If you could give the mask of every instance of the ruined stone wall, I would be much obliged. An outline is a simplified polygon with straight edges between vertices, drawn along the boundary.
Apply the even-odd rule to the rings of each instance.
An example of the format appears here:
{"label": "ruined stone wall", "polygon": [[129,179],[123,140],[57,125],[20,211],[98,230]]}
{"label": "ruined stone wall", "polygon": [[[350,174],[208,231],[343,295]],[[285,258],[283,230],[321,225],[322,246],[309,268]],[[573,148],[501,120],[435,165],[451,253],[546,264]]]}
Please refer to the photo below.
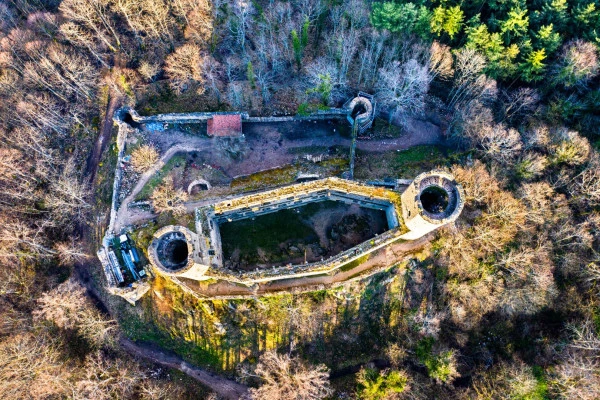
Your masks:
{"label": "ruined stone wall", "polygon": [[243,122],[285,122],[319,120],[335,119],[340,118],[345,118],[347,113],[347,109],[341,109],[333,108],[325,110],[320,110],[305,116],[298,115],[290,116],[262,117],[250,117],[247,112],[203,112],[163,114],[151,116],[141,116],[133,109],[128,108],[124,111],[130,115],[132,120],[138,123],[155,123],[159,122],[174,123],[191,123],[207,121],[217,115],[240,115]]}
{"label": "ruined stone wall", "polygon": [[385,201],[395,203],[395,193],[383,188],[378,188],[362,184],[357,182],[332,177],[319,180],[294,184],[274,189],[248,195],[236,197],[219,202],[214,205],[214,210],[215,214],[221,214],[240,209],[246,208],[259,207],[264,204],[276,201],[291,200],[298,197],[321,191],[332,191],[356,195],[356,196]]}

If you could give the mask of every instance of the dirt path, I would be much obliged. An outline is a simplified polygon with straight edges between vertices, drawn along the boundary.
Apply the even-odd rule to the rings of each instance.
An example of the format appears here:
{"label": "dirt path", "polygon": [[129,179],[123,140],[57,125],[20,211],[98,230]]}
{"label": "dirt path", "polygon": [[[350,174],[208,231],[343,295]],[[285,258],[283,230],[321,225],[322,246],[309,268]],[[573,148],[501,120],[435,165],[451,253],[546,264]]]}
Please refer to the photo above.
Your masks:
{"label": "dirt path", "polygon": [[290,290],[295,288],[309,286],[328,285],[345,281],[370,269],[373,269],[372,273],[378,272],[376,267],[386,267],[391,266],[403,260],[406,255],[422,248],[431,240],[432,235],[427,235],[416,240],[392,244],[374,253],[375,255],[365,262],[360,264],[351,270],[341,272],[334,275],[328,276],[302,277],[298,279],[278,281],[273,281],[261,291],[259,289],[258,294],[285,290]]}
{"label": "dirt path", "polygon": [[[123,201],[118,211],[115,226],[117,233],[122,227],[146,221],[156,216],[150,212],[138,210],[129,210],[127,206],[143,188],[150,178],[160,170],[175,153],[196,151],[201,153],[205,163],[220,166],[229,177],[251,174],[289,164],[299,155],[297,149],[310,148],[328,148],[334,146],[350,147],[352,139],[342,136],[339,125],[322,122],[274,123],[245,123],[243,128],[246,136],[246,149],[243,157],[234,161],[230,160],[216,140],[196,135],[185,134],[177,131],[166,132],[148,132],[151,141],[155,143],[165,152],[157,164],[141,176],[132,191]],[[416,120],[411,122],[406,133],[397,138],[387,139],[361,140],[357,142],[357,149],[374,153],[388,151],[403,150],[419,145],[436,145],[443,144],[443,137],[439,128],[431,123]],[[189,202],[186,206],[189,212],[200,206],[213,203],[213,200]]]}
{"label": "dirt path", "polygon": [[248,398],[248,388],[238,383],[212,374],[202,369],[196,367],[184,361],[179,357],[156,348],[152,346],[137,344],[123,337],[120,341],[120,346],[130,353],[163,366],[176,369],[195,379],[215,392],[222,398],[234,400]]}
{"label": "dirt path", "polygon": [[[167,352],[149,344],[142,344],[136,343],[122,336],[119,340],[120,348],[125,352],[136,357],[142,358],[165,367],[177,369],[204,385],[211,390],[215,392],[222,398],[234,400],[241,399],[248,399],[247,395],[248,389],[247,387],[234,381],[213,374],[207,371],[193,365],[185,361],[180,357],[172,353]],[[101,312],[110,315],[110,310],[102,300],[103,296],[99,293],[98,289],[94,284],[89,271],[90,267],[87,263],[76,263],[74,271],[74,275],[84,286],[87,290],[89,295]]]}
{"label": "dirt path", "polygon": [[101,123],[100,131],[95,145],[88,158],[84,177],[88,177],[90,183],[93,183],[101,157],[106,147],[110,140],[112,132],[114,112],[118,109],[122,101],[122,97],[118,94],[110,93],[104,118]]}
{"label": "dirt path", "polygon": [[[178,152],[188,152],[195,151],[202,147],[197,143],[193,144],[178,144],[168,149],[154,166],[142,174],[134,187],[128,196],[121,202],[115,222],[115,232],[119,232],[122,227],[131,224],[134,219],[133,215],[138,215],[138,220],[140,214],[144,216],[152,216],[152,214],[128,210],[128,204],[134,200],[136,195],[140,192],[151,177],[155,174]],[[204,139],[205,142],[210,142],[210,139]]]}
{"label": "dirt path", "polygon": [[185,280],[185,284],[207,298],[258,296],[284,291],[292,291],[302,288],[308,290],[312,288],[344,282],[358,275],[367,276],[365,272],[369,271],[368,275],[374,274],[381,270],[405,260],[408,255],[421,249],[429,243],[434,234],[430,234],[413,241],[402,241],[391,244],[373,253],[368,260],[347,271],[341,271],[333,275],[321,275],[284,279],[256,284],[252,287],[246,287],[227,281],[221,281],[208,285],[199,284],[195,281]]}

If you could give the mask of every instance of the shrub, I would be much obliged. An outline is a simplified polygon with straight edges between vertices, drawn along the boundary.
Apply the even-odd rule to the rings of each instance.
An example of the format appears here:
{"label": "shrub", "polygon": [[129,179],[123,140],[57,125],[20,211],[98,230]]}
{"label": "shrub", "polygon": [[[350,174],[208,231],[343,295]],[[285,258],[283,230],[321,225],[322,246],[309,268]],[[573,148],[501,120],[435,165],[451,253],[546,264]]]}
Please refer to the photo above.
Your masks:
{"label": "shrub", "polygon": [[404,371],[392,370],[384,370],[380,372],[376,369],[363,367],[357,375],[358,389],[357,394],[360,399],[371,400],[387,399],[395,393],[401,393],[408,389],[408,376]]}

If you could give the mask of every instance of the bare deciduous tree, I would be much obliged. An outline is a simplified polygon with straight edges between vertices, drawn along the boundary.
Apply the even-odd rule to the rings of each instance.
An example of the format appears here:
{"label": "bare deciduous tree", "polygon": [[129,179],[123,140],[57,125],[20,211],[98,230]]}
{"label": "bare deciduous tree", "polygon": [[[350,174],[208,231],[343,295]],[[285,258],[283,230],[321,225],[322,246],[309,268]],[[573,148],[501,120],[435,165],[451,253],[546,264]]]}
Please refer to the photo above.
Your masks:
{"label": "bare deciduous tree", "polygon": [[48,208],[52,210],[53,215],[56,220],[63,222],[70,221],[71,223],[84,220],[91,207],[88,201],[90,194],[90,190],[88,184],[84,182],[80,182],[75,171],[75,163],[72,158],[67,161],[62,172],[51,181],[50,189],[45,197],[45,201]]}
{"label": "bare deciduous tree", "polygon": [[453,88],[449,96],[449,104],[451,108],[460,107],[473,100],[484,101],[496,95],[497,90],[496,83],[482,73],[487,65],[485,58],[482,55],[471,49],[462,49],[456,53],[455,70]]}
{"label": "bare deciduous tree", "polygon": [[599,66],[596,46],[592,43],[581,40],[575,40],[566,43],[563,47],[560,59],[554,69],[554,82],[567,87],[586,87],[590,80],[598,74]]}
{"label": "bare deciduous tree", "polygon": [[139,173],[143,173],[157,162],[159,158],[158,152],[154,146],[150,145],[144,144],[133,151],[131,155],[131,163],[135,171]]}
{"label": "bare deciduous tree", "polygon": [[92,35],[102,43],[109,49],[115,53],[120,46],[120,39],[109,9],[109,2],[105,0],[66,0],[60,3],[59,9],[66,19],[76,23],[92,32]]}
{"label": "bare deciduous tree", "polygon": [[172,177],[169,176],[155,189],[151,196],[151,200],[154,208],[158,213],[167,212],[172,212],[176,215],[181,215],[185,213],[186,209],[184,204],[188,199],[188,193],[180,189],[175,189]]}
{"label": "bare deciduous tree", "polygon": [[450,51],[450,47],[439,43],[438,41],[433,41],[430,50],[429,65],[429,69],[433,79],[449,80],[454,74],[452,53]]}
{"label": "bare deciduous tree", "polygon": [[59,340],[51,337],[45,332],[31,332],[10,336],[0,342],[0,397],[6,399],[29,398],[38,399],[68,397],[72,392],[68,381],[69,375],[68,369],[62,359]]}
{"label": "bare deciduous tree", "polygon": [[74,329],[78,331],[80,335],[89,340],[98,347],[109,344],[114,340],[113,333],[116,328],[114,321],[106,319],[94,306],[86,295],[85,290],[82,286],[71,279],[63,283],[51,291],[43,294],[38,301],[40,307],[34,311],[33,315],[38,320],[47,320],[64,329]]}
{"label": "bare deciduous tree", "polygon": [[515,121],[526,116],[531,116],[535,111],[537,104],[540,99],[539,93],[535,90],[530,88],[522,88],[511,91],[503,90],[501,98],[502,100],[502,111],[504,120],[509,121]]}
{"label": "bare deciduous tree", "polygon": [[315,367],[309,366],[299,359],[290,357],[289,355],[282,355],[278,354],[274,351],[270,351],[263,354],[260,358],[253,375],[261,379],[263,383],[258,389],[251,389],[251,394],[254,399],[259,400],[306,400],[323,399],[332,393],[328,380],[329,374],[327,368],[323,364]]}
{"label": "bare deciduous tree", "polygon": [[166,58],[164,69],[170,79],[170,83],[173,89],[179,92],[185,91],[192,82],[203,82],[203,60],[200,52],[200,48],[196,45],[190,44],[184,44],[178,48]]}
{"label": "bare deciduous tree", "polygon": [[551,158],[550,159],[552,163],[559,164],[563,163],[571,165],[578,165],[584,163],[588,158],[591,152],[591,147],[587,139],[579,135],[579,133],[565,128],[560,128],[550,131],[554,134],[552,136],[553,143],[550,147]]}
{"label": "bare deciduous tree", "polygon": [[407,115],[419,113],[423,111],[425,104],[425,96],[429,89],[429,85],[431,81],[431,76],[426,65],[422,65],[416,59],[412,59],[403,64],[395,60],[392,64],[385,66],[379,70],[379,79],[376,86],[377,90],[376,95],[382,102],[393,110],[392,114],[396,112],[400,112]]}
{"label": "bare deciduous tree", "polygon": [[577,175],[574,178],[570,183],[569,188],[570,192],[577,198],[589,202],[590,205],[597,206],[600,204],[600,157],[597,152],[593,152],[593,154],[585,168]]}

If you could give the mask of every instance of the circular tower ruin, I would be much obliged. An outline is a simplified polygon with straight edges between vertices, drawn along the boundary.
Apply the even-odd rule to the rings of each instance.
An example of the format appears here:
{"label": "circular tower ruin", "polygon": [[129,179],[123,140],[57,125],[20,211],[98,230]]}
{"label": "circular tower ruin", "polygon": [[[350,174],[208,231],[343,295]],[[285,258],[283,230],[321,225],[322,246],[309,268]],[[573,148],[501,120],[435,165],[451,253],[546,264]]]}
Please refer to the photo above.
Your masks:
{"label": "circular tower ruin", "polygon": [[408,187],[401,196],[402,202],[402,210],[404,222],[409,230],[402,238],[412,240],[416,239],[440,227],[456,220],[464,208],[464,191],[461,185],[456,183],[455,179],[450,173],[439,170],[435,170],[418,175]]}
{"label": "circular tower ruin", "polygon": [[347,118],[349,123],[355,128],[357,134],[361,134],[372,125],[374,119],[375,107],[373,96],[361,92],[358,96],[352,99],[348,102],[344,106],[348,113]]}
{"label": "circular tower ruin", "polygon": [[197,258],[197,235],[190,230],[182,226],[176,226],[172,225],[163,227],[156,232],[148,249],[149,258],[151,263],[159,273],[169,276],[189,278],[190,279],[200,280],[209,267],[199,263],[199,255]]}

